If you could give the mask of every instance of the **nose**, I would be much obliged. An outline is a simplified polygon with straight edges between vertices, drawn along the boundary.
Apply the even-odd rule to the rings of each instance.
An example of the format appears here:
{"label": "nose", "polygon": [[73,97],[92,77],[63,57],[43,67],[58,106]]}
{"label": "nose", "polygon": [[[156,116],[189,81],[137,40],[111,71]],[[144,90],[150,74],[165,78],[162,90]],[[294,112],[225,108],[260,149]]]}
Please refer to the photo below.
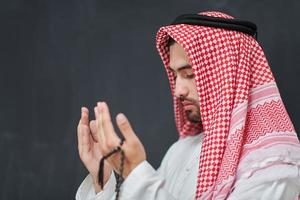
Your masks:
{"label": "nose", "polygon": [[180,96],[187,97],[188,95],[188,91],[189,93],[188,89],[187,85],[186,85],[184,80],[182,80],[180,76],[178,76],[175,81],[175,91],[174,93],[177,98],[180,98]]}

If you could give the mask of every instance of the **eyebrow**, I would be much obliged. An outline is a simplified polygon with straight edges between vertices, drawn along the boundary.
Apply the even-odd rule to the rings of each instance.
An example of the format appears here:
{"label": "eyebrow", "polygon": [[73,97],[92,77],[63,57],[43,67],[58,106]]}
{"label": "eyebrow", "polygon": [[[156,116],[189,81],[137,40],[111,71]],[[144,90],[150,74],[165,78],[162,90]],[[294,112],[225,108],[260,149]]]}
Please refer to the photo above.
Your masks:
{"label": "eyebrow", "polygon": [[[184,65],[178,68],[177,71],[181,71],[188,68],[192,68],[193,67],[189,64],[185,64],[187,65]],[[169,68],[170,70],[174,72],[176,70],[173,70],[170,66]]]}

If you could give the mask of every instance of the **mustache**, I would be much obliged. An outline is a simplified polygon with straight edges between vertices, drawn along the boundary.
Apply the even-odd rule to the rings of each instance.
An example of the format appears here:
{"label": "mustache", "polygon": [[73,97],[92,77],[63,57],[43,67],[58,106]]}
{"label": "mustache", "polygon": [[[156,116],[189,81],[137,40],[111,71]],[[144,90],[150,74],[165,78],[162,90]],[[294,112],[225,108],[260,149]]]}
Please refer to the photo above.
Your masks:
{"label": "mustache", "polygon": [[188,101],[198,106],[198,101],[194,99],[188,97],[180,96],[179,98],[181,102],[186,101]]}

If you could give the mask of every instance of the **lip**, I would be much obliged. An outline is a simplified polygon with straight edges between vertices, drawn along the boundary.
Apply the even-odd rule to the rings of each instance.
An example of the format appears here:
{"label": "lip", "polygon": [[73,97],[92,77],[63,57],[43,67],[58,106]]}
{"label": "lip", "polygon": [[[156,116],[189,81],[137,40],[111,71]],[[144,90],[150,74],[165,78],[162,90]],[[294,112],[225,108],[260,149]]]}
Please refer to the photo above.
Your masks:
{"label": "lip", "polygon": [[192,105],[195,105],[192,103],[182,103],[184,107]]}
{"label": "lip", "polygon": [[183,106],[185,110],[189,110],[193,108],[194,106],[194,104],[186,104]]}

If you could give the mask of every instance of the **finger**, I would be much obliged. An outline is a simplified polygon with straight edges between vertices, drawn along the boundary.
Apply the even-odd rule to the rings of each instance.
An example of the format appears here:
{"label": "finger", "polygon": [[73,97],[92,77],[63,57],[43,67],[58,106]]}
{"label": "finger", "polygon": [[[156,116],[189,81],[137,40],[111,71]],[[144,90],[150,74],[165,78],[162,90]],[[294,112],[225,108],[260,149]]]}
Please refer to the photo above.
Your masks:
{"label": "finger", "polygon": [[107,105],[105,102],[101,102],[103,103],[98,103],[99,111],[100,109],[100,114],[102,117],[102,124],[105,141],[103,144],[103,150],[107,153],[111,151],[114,148],[119,145],[120,141],[120,140],[116,134],[115,133],[115,132],[111,119],[108,106]]}
{"label": "finger", "polygon": [[102,124],[102,116],[100,112],[98,107],[96,106],[94,109],[96,120],[95,125],[96,123],[96,138],[97,138],[99,142],[101,147],[103,147],[103,145],[105,142],[105,137]]}
{"label": "finger", "polygon": [[110,114],[108,106],[105,102],[100,103],[99,101],[98,104],[97,104],[101,111],[102,119],[102,123],[103,129],[105,136],[105,137],[110,144],[107,145],[110,146],[114,146],[118,145],[119,142],[118,137],[115,133],[115,131],[112,123]]}
{"label": "finger", "polygon": [[95,120],[91,120],[90,123],[90,129],[92,134],[91,134],[94,141],[97,142],[99,141],[99,139],[97,135],[97,131],[96,122]]}
{"label": "finger", "polygon": [[78,128],[78,148],[79,154],[81,158],[88,152],[89,152],[90,148],[90,142],[89,135],[90,135],[88,131],[87,130],[83,130],[86,128],[82,125],[79,125]]}
{"label": "finger", "polygon": [[82,152],[83,138],[83,133],[81,132],[86,131],[88,132],[86,133],[89,133],[88,126],[85,125],[88,125],[88,109],[86,107],[82,107],[81,110],[81,118],[78,124],[77,130],[78,142],[78,148],[79,152]]}
{"label": "finger", "polygon": [[[90,138],[89,138],[90,136],[88,132],[84,130],[82,132],[81,130],[82,142],[82,154],[84,155],[88,153],[90,149]],[[84,128],[83,126],[82,129]]]}
{"label": "finger", "polygon": [[124,114],[123,113],[119,113],[116,118],[117,124],[122,134],[127,142],[133,141],[137,139],[137,137],[132,128],[128,120]]}
{"label": "finger", "polygon": [[77,130],[78,144],[78,149],[80,155],[82,151],[82,135],[81,131],[82,125],[81,126],[81,121],[80,119],[78,126],[77,125]]}
{"label": "finger", "polygon": [[82,107],[81,110],[81,121],[79,121],[83,124],[88,125],[89,123],[89,112],[87,108],[86,107]]}

